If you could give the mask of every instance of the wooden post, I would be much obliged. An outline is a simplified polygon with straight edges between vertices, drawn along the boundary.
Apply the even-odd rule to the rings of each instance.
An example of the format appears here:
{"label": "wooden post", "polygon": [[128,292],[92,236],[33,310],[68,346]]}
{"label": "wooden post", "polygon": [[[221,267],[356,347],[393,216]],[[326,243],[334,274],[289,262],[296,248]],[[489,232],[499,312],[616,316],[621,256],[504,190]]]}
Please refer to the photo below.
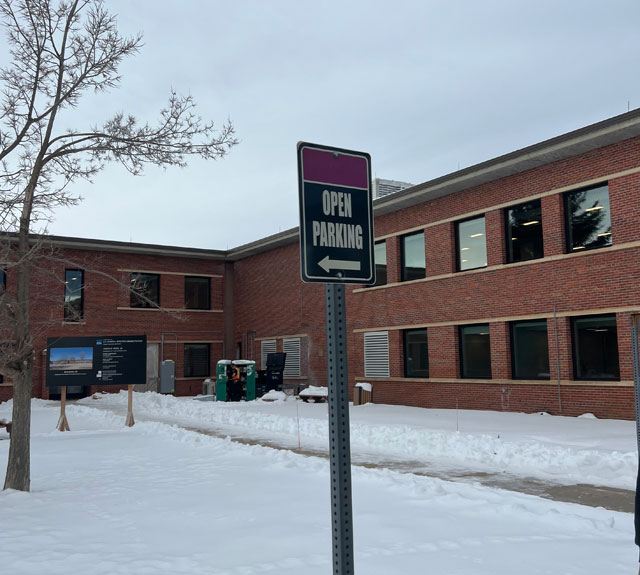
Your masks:
{"label": "wooden post", "polygon": [[125,426],[132,427],[135,423],[132,410],[133,388],[133,386],[131,383],[128,387],[128,411],[126,419]]}
{"label": "wooden post", "polygon": [[66,409],[66,393],[67,389],[66,386],[61,386],[61,393],[60,416],[57,425],[57,430],[62,432],[66,431],[70,431],[65,411]]}

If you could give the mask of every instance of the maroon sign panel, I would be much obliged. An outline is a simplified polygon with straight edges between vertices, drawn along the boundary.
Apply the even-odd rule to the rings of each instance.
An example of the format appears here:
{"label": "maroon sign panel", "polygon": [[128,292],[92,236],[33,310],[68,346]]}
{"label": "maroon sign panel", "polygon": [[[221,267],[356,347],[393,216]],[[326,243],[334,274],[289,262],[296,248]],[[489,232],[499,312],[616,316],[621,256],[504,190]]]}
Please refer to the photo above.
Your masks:
{"label": "maroon sign panel", "polygon": [[298,146],[298,162],[300,221],[301,277],[304,282],[375,284],[375,267],[373,259],[373,216],[371,190],[371,160],[369,154],[332,147],[300,142]]}

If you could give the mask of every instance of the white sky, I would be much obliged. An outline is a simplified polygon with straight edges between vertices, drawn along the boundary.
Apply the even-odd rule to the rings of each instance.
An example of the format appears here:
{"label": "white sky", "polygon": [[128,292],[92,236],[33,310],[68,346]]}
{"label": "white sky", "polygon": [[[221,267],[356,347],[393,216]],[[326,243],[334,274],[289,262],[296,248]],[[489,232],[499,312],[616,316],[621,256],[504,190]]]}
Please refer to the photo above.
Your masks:
{"label": "white sky", "polygon": [[83,205],[58,212],[51,234],[220,249],[237,246],[298,225],[298,195],[296,175],[296,143],[301,140],[370,152],[375,176],[420,183],[640,106],[640,3],[634,0],[591,1],[383,1],[224,1],[108,0],[107,5],[118,15],[122,33],[144,32],[143,52],[123,65],[123,86],[106,97],[88,99],[79,111],[89,124],[98,123],[119,109],[153,122],[171,87],[194,95],[202,115],[220,123],[231,117],[242,143],[220,162],[192,161],[188,169],[150,170],[136,179],[114,164],[102,173],[93,185],[79,184],[73,189],[85,198]]}

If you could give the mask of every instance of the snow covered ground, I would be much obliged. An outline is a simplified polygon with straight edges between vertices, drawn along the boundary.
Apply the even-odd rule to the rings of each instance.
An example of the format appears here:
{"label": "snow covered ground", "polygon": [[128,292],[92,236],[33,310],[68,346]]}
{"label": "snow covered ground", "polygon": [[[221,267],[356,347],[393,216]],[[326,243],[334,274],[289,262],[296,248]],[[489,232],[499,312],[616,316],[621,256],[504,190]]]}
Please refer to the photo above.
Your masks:
{"label": "snow covered ground", "polygon": [[[67,407],[71,433],[55,432],[59,403],[33,400],[32,493],[0,492],[2,526],[0,552],[2,571],[14,574],[179,574],[248,575],[261,573],[317,575],[331,573],[329,470],[327,460],[256,445],[245,445],[183,429],[189,427],[220,431],[234,437],[267,438],[279,445],[297,447],[299,426],[301,447],[319,449],[326,445],[327,405],[292,402],[227,404],[145,394],[134,395],[135,427],[124,428],[126,394],[98,396]],[[364,575],[419,574],[636,574],[638,553],[633,543],[632,515],[554,501],[473,484],[463,484],[387,470],[353,467],[355,572]],[[368,404],[351,409],[353,458],[365,452],[381,461],[404,458],[444,466],[505,471],[568,483],[580,481],[633,489],[637,461],[633,422],[482,412],[428,410]],[[0,473],[4,473],[9,441],[0,441]],[[10,415],[11,403],[0,404],[0,419]]]}

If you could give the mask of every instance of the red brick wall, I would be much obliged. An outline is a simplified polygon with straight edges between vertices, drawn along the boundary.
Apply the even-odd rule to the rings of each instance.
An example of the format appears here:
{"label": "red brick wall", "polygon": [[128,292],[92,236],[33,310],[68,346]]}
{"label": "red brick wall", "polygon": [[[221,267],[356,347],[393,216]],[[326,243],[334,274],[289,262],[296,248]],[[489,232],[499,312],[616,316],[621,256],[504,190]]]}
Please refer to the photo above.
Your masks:
{"label": "red brick wall", "polygon": [[[347,289],[350,385],[361,379],[373,382],[375,402],[435,407],[559,412],[554,310],[557,314],[562,413],[570,416],[590,411],[600,417],[634,417],[629,321],[631,309],[640,311],[640,245],[617,249],[621,244],[640,241],[640,173],[609,179],[613,247],[566,257],[563,195],[555,190],[640,167],[640,137],[463,191],[375,219],[376,237],[400,233],[424,225],[427,280],[400,285],[400,235],[386,237],[388,285],[384,288]],[[326,362],[320,351],[324,348],[324,305],[321,286],[300,283],[298,244],[269,251],[236,263],[236,331],[255,330],[259,337],[301,333],[309,334],[311,383],[323,384]],[[578,382],[573,380],[570,317],[597,312],[617,312],[621,383]],[[525,264],[506,265],[503,204],[528,200],[531,196],[548,193],[541,198],[545,258]],[[512,381],[509,321],[525,317],[547,318],[551,380],[544,382]],[[492,380],[460,380],[458,325],[489,320],[491,337]],[[475,212],[486,215],[488,269],[455,274],[455,219],[467,217]],[[430,379],[421,381],[404,379],[402,329],[428,324]],[[389,328],[390,379],[378,380],[364,378],[363,331]],[[277,310],[288,310],[283,318]]]}

